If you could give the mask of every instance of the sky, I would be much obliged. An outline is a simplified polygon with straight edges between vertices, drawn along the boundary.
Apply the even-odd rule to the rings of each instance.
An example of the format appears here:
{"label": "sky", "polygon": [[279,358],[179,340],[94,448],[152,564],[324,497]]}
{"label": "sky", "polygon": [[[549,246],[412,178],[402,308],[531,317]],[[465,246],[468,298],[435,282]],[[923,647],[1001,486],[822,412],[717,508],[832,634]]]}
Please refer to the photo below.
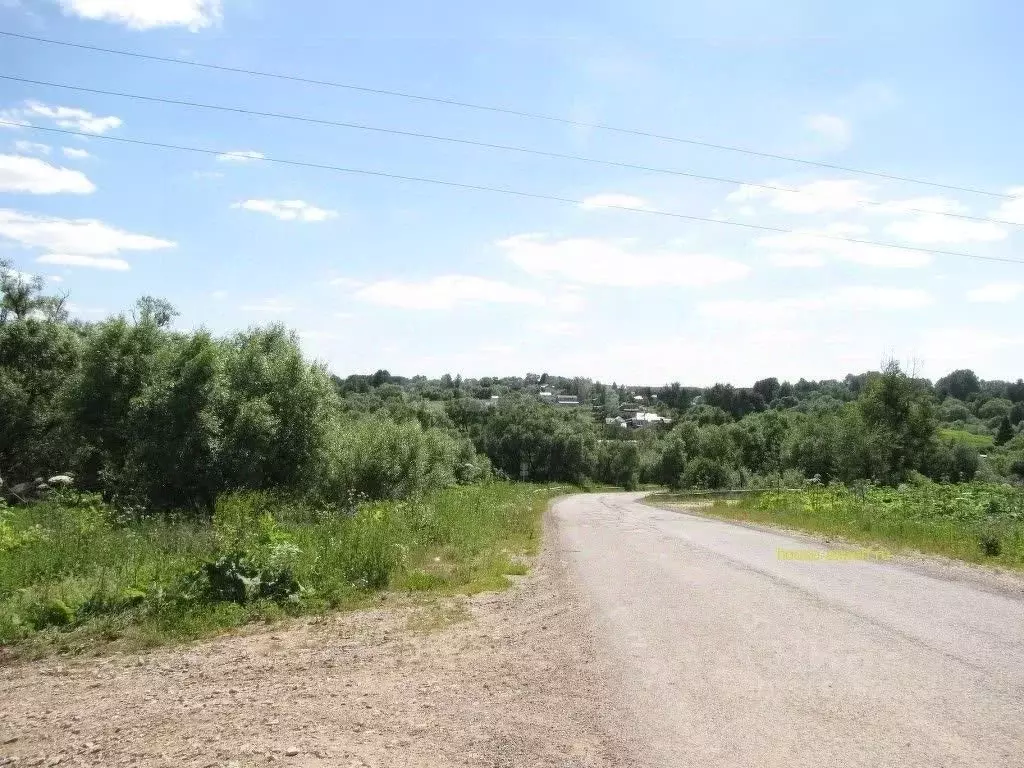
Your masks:
{"label": "sky", "polygon": [[[1024,77],[1019,41],[1024,7],[1009,0],[865,0],[853,5],[800,0],[588,0],[438,3],[241,0],[0,0],[0,31],[564,118],[575,125],[303,82],[212,70],[0,36],[0,75],[47,83],[0,82],[0,256],[67,295],[74,315],[89,320],[128,310],[139,295],[161,295],[181,310],[176,326],[229,334],[252,325],[281,322],[298,332],[305,350],[341,376],[384,368],[396,374],[489,376],[547,372],[634,384],[747,385],[762,377],[823,379],[878,368],[890,358],[931,379],[965,366],[990,379],[1024,376],[1024,153],[1020,152],[1024,106],[1015,96]],[[329,125],[75,91],[58,84],[512,146],[606,161],[602,164]],[[594,123],[812,161],[825,167],[591,127]],[[311,167],[302,163],[526,192],[552,200]],[[822,238],[841,238],[1021,261],[1012,263]],[[203,149],[193,152],[118,142],[117,138]],[[867,170],[944,187],[855,173]]]}

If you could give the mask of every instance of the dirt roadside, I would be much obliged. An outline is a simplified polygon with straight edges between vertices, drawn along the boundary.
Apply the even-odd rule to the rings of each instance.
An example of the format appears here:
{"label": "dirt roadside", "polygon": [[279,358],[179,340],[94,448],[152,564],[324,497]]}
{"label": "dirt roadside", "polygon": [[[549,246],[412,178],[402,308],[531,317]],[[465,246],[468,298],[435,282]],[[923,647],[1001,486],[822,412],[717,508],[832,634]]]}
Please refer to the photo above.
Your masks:
{"label": "dirt roadside", "polygon": [[48,660],[0,668],[0,765],[171,766],[510,766],[618,767],[630,764],[614,732],[616,721],[594,654],[587,621],[557,553],[549,514],[545,549],[532,573],[507,592],[441,600],[429,606],[384,606],[379,609],[291,623],[180,648],[86,660]]}

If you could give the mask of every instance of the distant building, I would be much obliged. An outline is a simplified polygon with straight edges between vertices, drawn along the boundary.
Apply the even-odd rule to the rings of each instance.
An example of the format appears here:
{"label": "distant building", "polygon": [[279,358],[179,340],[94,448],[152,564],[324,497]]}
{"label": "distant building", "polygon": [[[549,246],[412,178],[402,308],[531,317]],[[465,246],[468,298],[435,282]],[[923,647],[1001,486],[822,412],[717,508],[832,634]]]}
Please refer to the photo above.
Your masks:
{"label": "distant building", "polygon": [[608,426],[627,428],[627,421],[621,417],[609,417],[604,419],[604,423]]}
{"label": "distant building", "polygon": [[631,417],[627,422],[628,426],[635,429],[654,426],[662,424],[671,424],[671,419],[659,415],[655,413],[645,412],[638,412]]}
{"label": "distant building", "polygon": [[555,403],[560,406],[579,406],[580,404],[578,396],[572,395],[557,395]]}

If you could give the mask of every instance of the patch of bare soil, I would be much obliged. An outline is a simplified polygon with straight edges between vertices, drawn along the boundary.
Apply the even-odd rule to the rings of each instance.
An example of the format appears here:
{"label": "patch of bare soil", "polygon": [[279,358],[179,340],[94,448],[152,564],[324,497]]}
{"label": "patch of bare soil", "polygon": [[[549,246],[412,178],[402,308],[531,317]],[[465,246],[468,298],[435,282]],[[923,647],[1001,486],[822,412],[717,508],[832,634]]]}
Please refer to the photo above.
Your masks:
{"label": "patch of bare soil", "polygon": [[0,668],[0,765],[37,766],[432,766],[542,766],[589,767],[627,765],[623,749],[612,735],[615,721],[592,656],[588,625],[555,554],[548,551],[531,574],[507,592],[441,600],[426,606],[401,605],[274,626],[260,631],[145,654],[86,660],[54,659]]}

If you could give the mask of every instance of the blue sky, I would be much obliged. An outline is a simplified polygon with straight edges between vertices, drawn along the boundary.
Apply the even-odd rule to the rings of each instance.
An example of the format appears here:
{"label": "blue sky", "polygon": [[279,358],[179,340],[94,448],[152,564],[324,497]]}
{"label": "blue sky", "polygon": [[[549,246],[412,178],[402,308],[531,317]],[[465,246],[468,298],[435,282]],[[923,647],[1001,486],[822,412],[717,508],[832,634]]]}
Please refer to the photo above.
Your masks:
{"label": "blue sky", "polygon": [[[501,143],[799,189],[796,194],[337,128],[136,101],[0,80],[0,119],[25,125],[0,128],[0,253],[20,270],[53,278],[82,318],[125,310],[140,294],[164,295],[182,311],[179,325],[223,332],[280,320],[301,333],[305,348],[340,375],[386,368],[396,373],[496,375],[546,371],[634,383],[748,384],[763,376],[827,378],[874,368],[891,355],[933,378],[957,367],[973,367],[986,379],[1021,376],[1024,266],[821,240],[816,233],[1023,260],[1024,227],[955,218],[924,210],[1024,223],[1024,201],[972,194],[634,136],[434,104],[0,38],[0,75]],[[1024,197],[1024,155],[1018,150],[1024,114],[1016,94],[1024,74],[1018,39],[1024,12],[1016,3],[945,0],[835,4],[804,1],[422,3],[237,0],[0,0],[0,29],[56,39],[544,113]],[[260,162],[247,154],[516,189],[586,202],[565,204]],[[611,209],[608,203],[795,230],[783,235]],[[118,144],[110,135],[234,153],[223,158]],[[34,131],[32,125],[89,133],[87,138]]]}

